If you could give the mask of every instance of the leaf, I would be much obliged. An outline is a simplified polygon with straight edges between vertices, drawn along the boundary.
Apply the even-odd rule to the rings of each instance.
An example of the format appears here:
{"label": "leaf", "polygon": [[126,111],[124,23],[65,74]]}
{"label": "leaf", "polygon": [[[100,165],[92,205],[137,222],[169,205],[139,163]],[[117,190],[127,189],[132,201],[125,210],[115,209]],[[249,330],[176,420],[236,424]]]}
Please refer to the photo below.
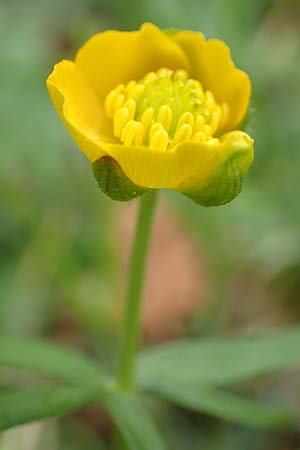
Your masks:
{"label": "leaf", "polygon": [[143,407],[138,398],[132,395],[119,393],[108,397],[105,401],[106,407],[116,426],[122,435],[131,450],[166,450],[166,447],[154,425],[151,417]]}
{"label": "leaf", "polygon": [[107,388],[109,384],[108,380],[104,374],[98,368],[93,361],[76,351],[43,341],[32,339],[19,339],[8,337],[0,337],[0,367],[12,368],[37,372],[45,374],[49,376],[61,378],[69,382],[98,385],[99,387]]}
{"label": "leaf", "polygon": [[167,388],[175,384],[182,384],[191,386],[212,385],[230,385],[248,380],[254,377],[271,374],[285,369],[300,368],[300,330],[291,329],[261,336],[228,339],[218,338],[197,339],[187,340],[177,343],[164,345],[142,352],[138,359],[137,373],[139,384],[143,388],[160,387]]}
{"label": "leaf", "polygon": [[38,420],[55,417],[59,417],[70,413],[84,406],[94,400],[97,396],[97,392],[95,388],[91,388],[58,386],[52,386],[31,388],[25,389],[12,389],[5,391],[0,391],[0,430],[4,430],[19,425]]}
{"label": "leaf", "polygon": [[[253,401],[244,399],[232,394],[211,386],[200,386],[195,389],[185,385],[174,385],[167,387],[150,390],[154,393],[184,407],[197,411],[204,412],[229,421],[249,426],[264,428],[278,428],[290,426],[296,423],[296,419],[289,413],[280,409],[263,405]],[[298,420],[298,426],[300,421]]]}

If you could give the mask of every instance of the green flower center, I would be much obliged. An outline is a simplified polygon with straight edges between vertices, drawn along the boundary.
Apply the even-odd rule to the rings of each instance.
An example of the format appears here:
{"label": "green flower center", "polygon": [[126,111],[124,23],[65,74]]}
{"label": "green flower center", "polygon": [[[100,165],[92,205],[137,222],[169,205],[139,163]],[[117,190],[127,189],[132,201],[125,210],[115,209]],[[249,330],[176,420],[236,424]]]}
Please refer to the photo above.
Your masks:
{"label": "green flower center", "polygon": [[155,150],[167,150],[184,141],[203,142],[212,140],[223,128],[228,116],[228,106],[225,102],[220,105],[216,102],[211,91],[204,91],[200,82],[193,79],[189,79],[186,71],[182,70],[173,71],[162,67],[156,73],[150,72],[141,81],[131,81],[126,85],[120,84],[108,94],[105,100],[105,111],[107,116],[113,120],[114,135],[125,145],[145,145]]}

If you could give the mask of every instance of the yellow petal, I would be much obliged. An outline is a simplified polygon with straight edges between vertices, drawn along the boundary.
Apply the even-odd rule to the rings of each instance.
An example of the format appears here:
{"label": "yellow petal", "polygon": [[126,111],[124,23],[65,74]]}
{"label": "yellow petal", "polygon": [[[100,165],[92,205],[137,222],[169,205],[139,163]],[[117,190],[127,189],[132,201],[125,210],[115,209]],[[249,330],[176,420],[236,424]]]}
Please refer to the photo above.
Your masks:
{"label": "yellow petal", "polygon": [[111,30],[96,34],[80,49],[76,57],[75,62],[102,100],[107,95],[110,90],[114,88],[120,83],[125,84],[131,80],[140,80],[147,72],[154,71],[162,67],[166,67],[170,69],[176,69],[180,68],[188,70],[190,68],[188,59],[181,47],[177,44],[158,28],[151,24],[145,23],[139,31],[127,32],[123,32]]}
{"label": "yellow petal", "polygon": [[107,153],[117,161],[125,174],[132,182],[138,186],[146,188],[169,188],[182,191],[195,186],[199,187],[204,186],[207,181],[217,172],[224,161],[236,152],[245,152],[249,154],[249,160],[253,160],[253,141],[246,133],[239,131],[235,131],[226,134],[220,140],[214,139],[210,142],[185,142],[167,151],[160,151],[141,146],[129,146],[110,144],[106,146]]}
{"label": "yellow petal", "polygon": [[179,44],[189,58],[192,68],[190,76],[200,81],[205,89],[212,91],[214,96],[218,103],[227,102],[229,106],[229,117],[227,122],[223,129],[227,131],[237,127],[245,115],[249,106],[249,102],[251,91],[251,83],[246,73],[236,68],[232,61],[230,51],[226,44],[222,41],[215,39],[205,41],[203,34],[187,31],[180,31],[171,36],[174,41]]}
{"label": "yellow petal", "polygon": [[54,66],[54,70],[47,79],[47,85],[51,99],[57,111],[77,145],[89,159],[93,161],[99,158],[105,154],[102,143],[114,140],[111,129],[113,124],[105,117],[102,105],[97,96],[84,77],[72,61],[64,60]]}

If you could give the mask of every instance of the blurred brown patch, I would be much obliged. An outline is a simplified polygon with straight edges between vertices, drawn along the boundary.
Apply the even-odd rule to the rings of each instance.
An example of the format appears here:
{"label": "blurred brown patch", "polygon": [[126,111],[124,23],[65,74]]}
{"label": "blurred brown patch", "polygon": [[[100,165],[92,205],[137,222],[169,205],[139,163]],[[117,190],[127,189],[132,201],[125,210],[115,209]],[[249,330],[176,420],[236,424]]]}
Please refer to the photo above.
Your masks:
{"label": "blurred brown patch", "polygon": [[293,325],[298,325],[300,321],[299,296],[299,289],[298,268],[286,271],[271,279],[266,274],[253,270],[245,270],[238,274],[233,281],[231,298],[226,309],[226,322],[230,330],[237,333],[246,332],[252,333],[257,332],[261,332],[278,327],[285,327]]}
{"label": "blurred brown patch", "polygon": [[[159,204],[156,214],[149,254],[149,259],[145,287],[143,310],[143,331],[145,342],[153,343],[178,337],[184,333],[186,322],[198,308],[202,308],[208,297],[209,284],[204,262],[197,245],[182,227],[177,217],[163,204]],[[118,209],[116,215],[116,223],[121,266],[122,289],[124,293],[124,281],[134,232],[138,202],[132,202],[129,206]]]}

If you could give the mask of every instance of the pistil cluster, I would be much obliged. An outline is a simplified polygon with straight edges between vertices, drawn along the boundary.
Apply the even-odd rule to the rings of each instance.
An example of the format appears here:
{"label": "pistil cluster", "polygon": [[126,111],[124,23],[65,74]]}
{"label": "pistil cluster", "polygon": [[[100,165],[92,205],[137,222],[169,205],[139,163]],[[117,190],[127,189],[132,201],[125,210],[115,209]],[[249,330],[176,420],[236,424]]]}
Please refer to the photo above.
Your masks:
{"label": "pistil cluster", "polygon": [[145,145],[154,150],[165,151],[185,141],[199,142],[214,141],[221,132],[228,117],[228,103],[217,104],[212,92],[204,89],[199,81],[189,78],[187,72],[183,70],[173,71],[164,67],[155,72],[150,72],[140,81],[131,81],[125,85],[121,83],[109,93],[105,100],[105,113],[113,122],[114,135],[126,146],[138,146]]}

